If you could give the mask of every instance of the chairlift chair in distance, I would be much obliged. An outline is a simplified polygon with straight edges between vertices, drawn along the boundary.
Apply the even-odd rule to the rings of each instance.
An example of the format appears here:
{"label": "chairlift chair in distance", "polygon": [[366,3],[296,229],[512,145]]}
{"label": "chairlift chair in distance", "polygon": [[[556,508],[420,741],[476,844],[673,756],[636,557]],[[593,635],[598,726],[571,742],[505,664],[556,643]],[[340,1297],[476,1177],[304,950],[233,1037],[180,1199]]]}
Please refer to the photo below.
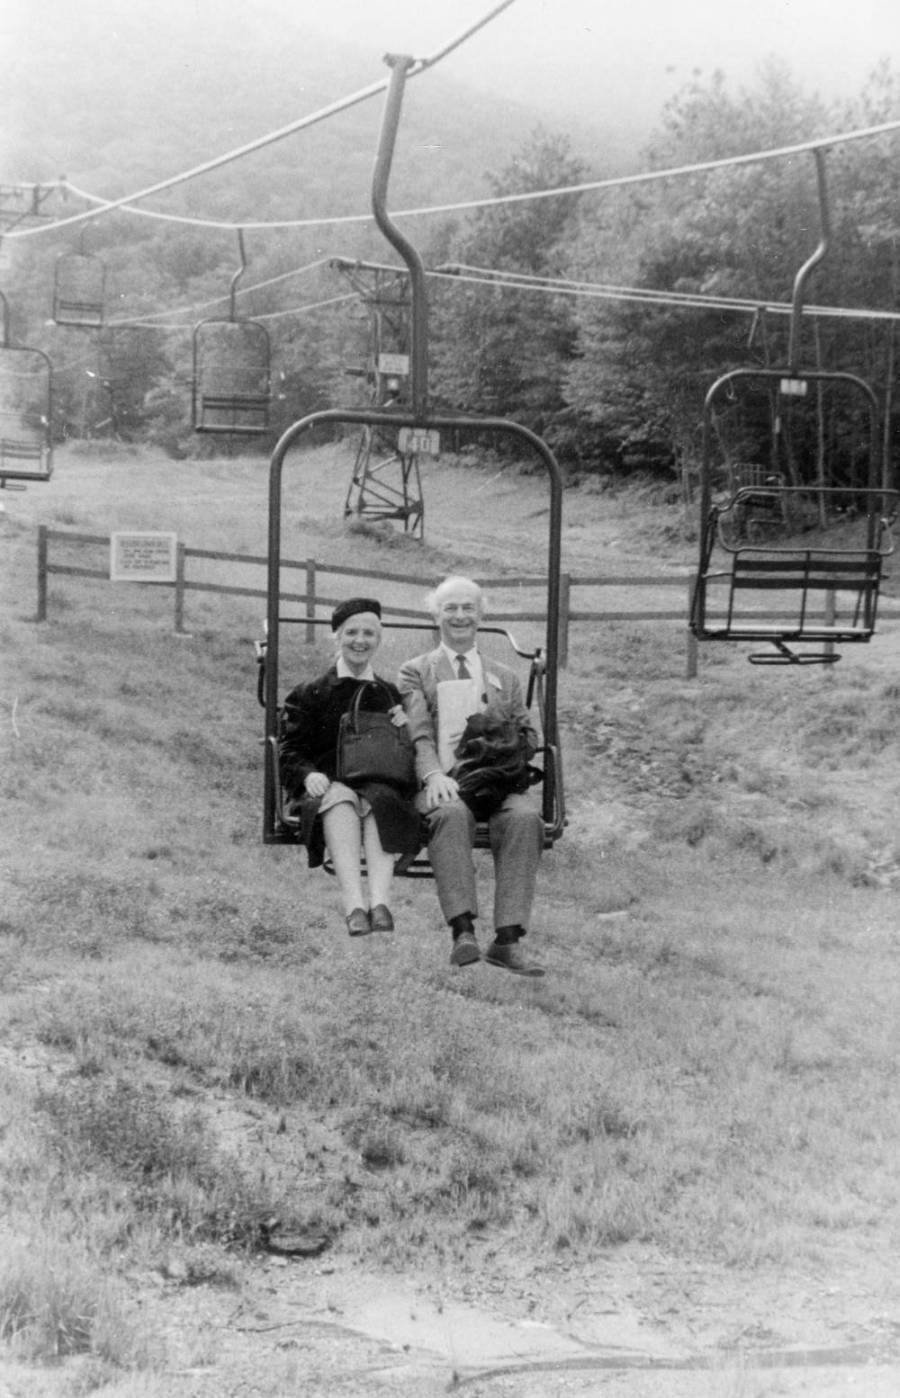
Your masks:
{"label": "chairlift chair in distance", "polygon": [[95,255],[80,251],[63,253],[57,259],[55,267],[53,318],[58,325],[97,330],[103,325],[106,270],[105,263]]}
{"label": "chairlift chair in distance", "polygon": [[[889,526],[897,507],[897,492],[886,489],[881,478],[880,414],[876,394],[862,378],[850,373],[798,367],[798,350],[803,288],[808,274],[828,251],[829,229],[823,153],[815,150],[822,232],[819,245],[798,271],[794,285],[787,364],[782,367],[734,369],[720,376],[708,390],[704,404],[698,568],[691,601],[690,626],[698,640],[765,643],[774,649],[749,654],[754,664],[826,664],[838,659],[833,646],[869,641],[874,632],[885,557],[894,549]],[[744,411],[743,425],[755,423],[758,451],[752,463],[735,464],[727,459],[729,422],[740,410]],[[833,424],[828,441],[824,424]]]}
{"label": "chairlift chair in distance", "polygon": [[[407,71],[414,61],[407,56],[387,56],[391,70],[372,183],[372,206],[376,224],[408,265],[411,289],[410,406],[383,411],[378,408],[324,410],[308,415],[287,429],[276,445],[270,461],[267,609],[265,642],[258,648],[260,663],[258,695],[265,708],[263,823],[263,841],[272,845],[297,842],[299,821],[287,808],[279,773],[279,742],[282,727],[280,641],[283,628],[310,624],[311,618],[290,608],[305,599],[289,598],[282,586],[282,503],[284,468],[289,451],[317,424],[397,429],[410,449],[435,451],[442,432],[470,434],[479,440],[503,438],[527,450],[545,469],[549,492],[545,646],[524,652],[502,627],[485,626],[485,633],[501,633],[529,666],[526,695],[540,733],[541,804],[546,846],[553,846],[565,826],[565,808],[557,726],[557,679],[561,549],[562,479],[559,466],[548,446],[531,430],[508,419],[430,412],[427,400],[427,311],[424,267],[418,253],[390,219],[386,207],[386,193]],[[385,628],[406,630],[417,637],[408,647],[408,655],[425,648],[434,631],[430,620],[386,620]],[[425,876],[431,872],[426,860],[420,860],[408,872]],[[489,842],[486,825],[476,831],[476,845],[483,847]]]}
{"label": "chairlift chair in distance", "polygon": [[267,329],[259,321],[238,317],[236,310],[237,285],[246,268],[243,231],[238,229],[238,239],[241,262],[230,283],[230,310],[228,318],[209,318],[196,325],[193,336],[193,367],[192,418],[194,430],[200,433],[259,435],[268,431],[271,393],[270,340]]}
{"label": "chairlift chair in distance", "polygon": [[0,347],[0,489],[9,482],[48,481],[52,474],[52,366],[49,357],[40,349],[11,345],[9,341],[9,308],[5,297],[0,292],[0,313],[2,317],[2,343]]}

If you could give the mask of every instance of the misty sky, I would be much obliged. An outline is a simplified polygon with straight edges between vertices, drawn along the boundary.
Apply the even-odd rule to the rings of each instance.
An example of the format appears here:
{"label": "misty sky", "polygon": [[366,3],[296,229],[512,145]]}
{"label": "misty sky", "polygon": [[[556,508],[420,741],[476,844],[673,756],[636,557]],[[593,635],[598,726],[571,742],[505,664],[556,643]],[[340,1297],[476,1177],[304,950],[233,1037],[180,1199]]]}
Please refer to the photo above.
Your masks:
{"label": "misty sky", "polygon": [[[805,90],[829,97],[858,92],[871,68],[884,55],[896,61],[900,46],[900,0],[662,0],[514,0],[513,4],[441,65],[448,75],[539,106],[562,117],[574,115],[595,125],[620,116],[652,127],[664,101],[690,79],[693,69],[723,69],[736,86],[752,81],[757,66],[770,55],[784,59]],[[306,23],[372,47],[374,56],[390,50],[428,57],[493,8],[497,0],[299,0],[297,11]]]}

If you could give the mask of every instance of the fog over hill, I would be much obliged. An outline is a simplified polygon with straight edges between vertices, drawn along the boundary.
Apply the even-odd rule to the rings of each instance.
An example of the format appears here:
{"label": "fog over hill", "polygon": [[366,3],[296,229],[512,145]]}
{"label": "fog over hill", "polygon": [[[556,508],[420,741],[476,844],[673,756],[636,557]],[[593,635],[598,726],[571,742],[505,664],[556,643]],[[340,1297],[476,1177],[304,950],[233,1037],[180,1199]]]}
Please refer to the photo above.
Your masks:
{"label": "fog over hill", "polygon": [[[39,55],[34,64],[15,64],[0,94],[4,145],[0,152],[0,180],[45,182],[63,175],[91,193],[111,198],[146,187],[268,134],[387,78],[381,55],[358,43],[323,34],[294,17],[295,8],[278,0],[219,0],[213,22],[197,25],[198,7],[192,4],[72,6],[64,0],[40,0],[32,8],[17,0],[6,20],[6,46]],[[352,108],[153,201],[148,206],[217,217],[289,218],[365,212],[383,99],[380,93]],[[446,201],[483,192],[485,171],[496,171],[548,115],[526,105],[460,84],[436,68],[408,83],[392,184],[393,206]]]}
{"label": "fog over hill", "polygon": [[[427,57],[492,8],[488,0],[384,0],[378,6],[353,0],[90,0],[7,0],[0,14],[0,44],[7,59],[0,99],[0,182],[47,181],[64,174],[90,192],[112,198],[145,187],[267,134],[388,77],[382,54],[393,47]],[[809,0],[761,0],[752,8],[714,5],[711,0],[634,0],[626,7],[585,0],[519,0],[407,88],[392,185],[394,207],[475,197],[538,125],[565,135],[596,176],[637,168],[666,101],[695,75],[721,68],[732,88],[750,83],[768,56],[783,60],[803,86],[828,98],[859,87],[880,53],[895,51],[900,25],[894,0],[861,0],[853,14],[824,12]],[[154,206],[195,214],[244,218],[305,217],[364,212],[383,98],[379,96],[167,195]]]}

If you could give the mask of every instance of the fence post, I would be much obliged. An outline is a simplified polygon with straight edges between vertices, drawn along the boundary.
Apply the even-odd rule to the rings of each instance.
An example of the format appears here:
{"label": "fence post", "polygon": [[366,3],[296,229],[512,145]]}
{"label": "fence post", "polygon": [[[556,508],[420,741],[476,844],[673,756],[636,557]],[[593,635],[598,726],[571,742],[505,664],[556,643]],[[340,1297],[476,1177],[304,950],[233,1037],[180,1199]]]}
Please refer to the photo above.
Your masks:
{"label": "fence post", "polygon": [[[696,636],[689,626],[687,633],[687,662],[686,673],[688,679],[696,679],[698,672],[698,642]],[[689,579],[688,604],[688,615],[690,616],[697,579],[697,575],[692,575]]]}
{"label": "fence post", "polygon": [[176,545],[176,569],[174,603],[174,626],[175,634],[184,634],[184,628],[185,561],[186,549],[182,541],[178,541]]}
{"label": "fence post", "polygon": [[310,622],[316,617],[316,560],[307,558],[306,563],[306,615],[308,619],[305,631],[306,644],[313,644],[315,639],[315,626]]}
{"label": "fence post", "polygon": [[559,638],[558,661],[559,667],[563,669],[567,668],[568,658],[570,614],[571,590],[571,575],[567,572],[560,573],[559,628]]}
{"label": "fence post", "polygon": [[40,525],[38,529],[37,574],[37,608],[36,621],[45,621],[47,616],[47,575],[48,553],[48,526]]}
{"label": "fence post", "polygon": [[[830,627],[834,627],[836,619],[836,593],[834,589],[828,588],[825,593],[825,624]],[[829,660],[833,660],[835,653],[835,644],[833,638],[825,641],[825,653]]]}

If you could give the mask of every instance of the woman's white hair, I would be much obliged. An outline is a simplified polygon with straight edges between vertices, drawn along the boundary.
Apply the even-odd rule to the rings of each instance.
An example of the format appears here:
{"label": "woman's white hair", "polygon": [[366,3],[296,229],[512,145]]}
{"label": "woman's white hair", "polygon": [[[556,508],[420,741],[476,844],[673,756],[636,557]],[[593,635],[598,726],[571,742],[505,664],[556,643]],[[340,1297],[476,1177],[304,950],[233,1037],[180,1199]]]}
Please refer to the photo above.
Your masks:
{"label": "woman's white hair", "polygon": [[464,575],[449,575],[441,581],[435,589],[428,593],[425,599],[425,605],[426,609],[432,617],[437,618],[444,597],[453,586],[464,585],[473,590],[478,600],[480,614],[482,618],[487,612],[487,598],[480,585]]}

